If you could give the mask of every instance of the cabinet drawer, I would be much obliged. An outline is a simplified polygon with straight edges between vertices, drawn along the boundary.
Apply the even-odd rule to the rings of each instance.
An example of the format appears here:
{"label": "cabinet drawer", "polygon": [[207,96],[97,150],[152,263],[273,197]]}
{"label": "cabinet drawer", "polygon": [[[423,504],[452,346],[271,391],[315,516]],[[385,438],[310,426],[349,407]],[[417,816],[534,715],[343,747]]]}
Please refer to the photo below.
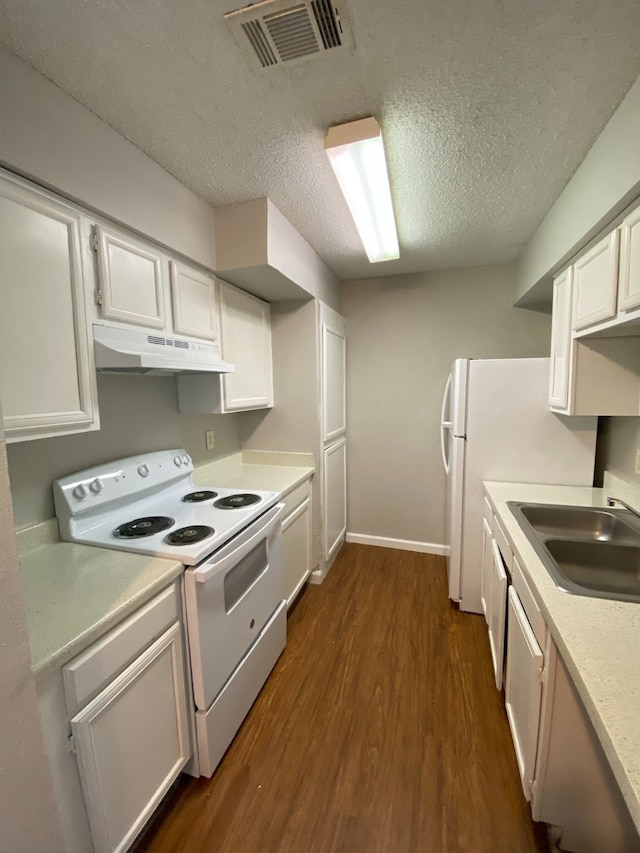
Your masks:
{"label": "cabinet drawer", "polygon": [[513,562],[512,577],[512,581],[528,620],[535,636],[540,646],[544,649],[546,638],[546,625],[543,616],[527,582],[518,561],[514,558]]}
{"label": "cabinet drawer", "polygon": [[282,498],[285,508],[283,515],[283,523],[286,522],[287,516],[301,503],[310,495],[310,481],[305,479],[305,482],[296,487],[289,492]]}
{"label": "cabinet drawer", "polygon": [[170,625],[181,617],[177,585],[173,584],[157,596],[63,668],[63,677],[67,710],[73,715],[121,671]]}

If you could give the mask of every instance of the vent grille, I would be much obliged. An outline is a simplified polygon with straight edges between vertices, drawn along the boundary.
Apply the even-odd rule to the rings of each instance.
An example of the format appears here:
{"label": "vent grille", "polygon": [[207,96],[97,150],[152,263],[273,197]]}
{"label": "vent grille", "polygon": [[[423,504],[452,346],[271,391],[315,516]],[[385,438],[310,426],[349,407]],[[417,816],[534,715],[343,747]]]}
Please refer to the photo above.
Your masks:
{"label": "vent grille", "polygon": [[147,340],[148,343],[165,347],[171,347],[183,349],[189,349],[190,346],[188,341],[165,338],[160,336],[148,335]]}
{"label": "vent grille", "polygon": [[255,68],[268,69],[279,65],[303,62],[340,51],[353,48],[353,37],[343,0],[306,0],[292,5],[290,0],[261,0],[263,1],[224,15],[225,19],[234,37]]}
{"label": "vent grille", "polygon": [[318,52],[320,48],[306,6],[302,4],[279,13],[264,17],[264,22],[275,45],[281,61],[286,62],[310,54]]}
{"label": "vent grille", "polygon": [[332,3],[327,0],[312,0],[311,4],[315,18],[323,43],[325,49],[338,47],[342,45],[341,24],[340,18],[334,12]]}

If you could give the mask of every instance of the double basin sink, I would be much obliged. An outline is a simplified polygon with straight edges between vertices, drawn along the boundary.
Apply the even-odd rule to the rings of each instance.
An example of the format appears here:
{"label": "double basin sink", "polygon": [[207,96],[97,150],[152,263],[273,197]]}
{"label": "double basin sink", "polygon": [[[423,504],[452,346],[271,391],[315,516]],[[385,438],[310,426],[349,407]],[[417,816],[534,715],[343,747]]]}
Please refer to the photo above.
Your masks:
{"label": "double basin sink", "polygon": [[621,509],[512,502],[507,503],[558,587],[569,593],[597,597],[640,602],[640,520],[629,511]]}

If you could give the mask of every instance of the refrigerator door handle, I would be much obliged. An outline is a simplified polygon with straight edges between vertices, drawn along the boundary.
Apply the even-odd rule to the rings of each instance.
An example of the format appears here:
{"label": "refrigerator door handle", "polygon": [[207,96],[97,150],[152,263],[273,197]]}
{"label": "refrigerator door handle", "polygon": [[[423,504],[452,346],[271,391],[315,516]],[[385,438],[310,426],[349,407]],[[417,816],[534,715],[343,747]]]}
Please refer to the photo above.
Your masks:
{"label": "refrigerator door handle", "polygon": [[452,378],[450,373],[445,388],[443,398],[441,414],[441,451],[443,466],[446,474],[448,475],[450,466],[446,451],[446,433],[450,428],[450,423],[445,420],[449,398]]}

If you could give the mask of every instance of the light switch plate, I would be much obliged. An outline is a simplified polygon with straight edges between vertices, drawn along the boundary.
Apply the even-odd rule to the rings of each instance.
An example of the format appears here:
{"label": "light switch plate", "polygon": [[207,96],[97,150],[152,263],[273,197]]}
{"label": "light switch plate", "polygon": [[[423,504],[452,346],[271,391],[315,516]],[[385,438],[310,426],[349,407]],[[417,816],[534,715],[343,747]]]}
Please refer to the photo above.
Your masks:
{"label": "light switch plate", "polygon": [[635,467],[635,473],[639,475],[640,475],[640,448],[638,448],[637,450],[636,448]]}
{"label": "light switch plate", "polygon": [[214,447],[214,430],[209,430],[205,432],[205,442],[207,450],[212,450]]}

